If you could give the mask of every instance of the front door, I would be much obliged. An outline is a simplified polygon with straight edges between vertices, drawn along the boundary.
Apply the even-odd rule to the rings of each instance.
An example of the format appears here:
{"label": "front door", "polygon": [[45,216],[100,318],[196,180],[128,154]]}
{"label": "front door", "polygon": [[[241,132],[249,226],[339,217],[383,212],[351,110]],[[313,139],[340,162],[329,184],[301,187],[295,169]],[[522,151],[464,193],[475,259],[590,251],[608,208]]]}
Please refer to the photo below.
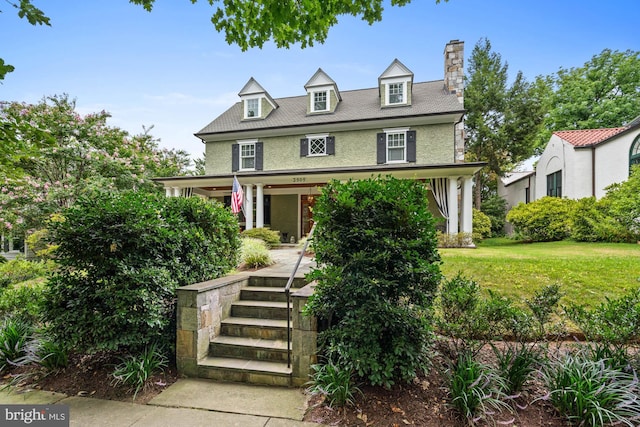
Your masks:
{"label": "front door", "polygon": [[315,204],[315,196],[311,195],[301,195],[301,236],[305,236],[309,234],[313,225],[313,208]]}

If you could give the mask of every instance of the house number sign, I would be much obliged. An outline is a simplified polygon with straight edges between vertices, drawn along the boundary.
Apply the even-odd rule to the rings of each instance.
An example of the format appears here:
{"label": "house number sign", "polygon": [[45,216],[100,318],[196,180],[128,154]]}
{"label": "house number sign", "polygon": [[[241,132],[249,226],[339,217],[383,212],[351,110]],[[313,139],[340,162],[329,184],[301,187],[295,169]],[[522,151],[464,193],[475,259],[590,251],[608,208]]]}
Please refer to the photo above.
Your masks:
{"label": "house number sign", "polygon": [[301,183],[306,182],[306,178],[304,177],[294,177],[293,179],[292,177],[293,183]]}

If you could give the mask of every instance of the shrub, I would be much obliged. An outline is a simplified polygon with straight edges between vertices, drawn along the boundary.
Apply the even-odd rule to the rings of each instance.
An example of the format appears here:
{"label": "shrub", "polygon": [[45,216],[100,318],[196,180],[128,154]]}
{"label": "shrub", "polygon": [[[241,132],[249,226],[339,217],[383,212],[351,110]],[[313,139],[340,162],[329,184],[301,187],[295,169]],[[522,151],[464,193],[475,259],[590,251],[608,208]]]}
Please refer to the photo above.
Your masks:
{"label": "shrub", "polygon": [[53,338],[79,351],[117,350],[121,348],[139,349],[153,342],[165,343],[169,349],[175,338],[175,291],[177,287],[219,277],[237,265],[239,242],[237,218],[219,203],[211,203],[197,197],[187,198],[166,198],[143,193],[127,192],[116,194],[99,194],[81,198],[64,213],[64,218],[49,223],[52,240],[59,245],[55,253],[62,269],[48,281],[44,314]]}
{"label": "shrub", "polygon": [[113,373],[114,383],[122,383],[134,390],[133,400],[135,400],[138,392],[149,385],[149,381],[154,374],[162,371],[167,367],[168,361],[166,357],[154,343],[144,348],[145,349],[138,355],[130,355],[122,359],[120,364],[117,365]]}
{"label": "shrub", "polygon": [[507,215],[507,220],[513,224],[515,231],[521,235],[524,239],[532,241],[553,241],[562,240],[570,236],[569,219],[569,215],[575,203],[573,200],[546,196],[531,203],[521,203],[511,209]]}
{"label": "shrub", "polygon": [[488,366],[476,361],[471,354],[464,353],[445,371],[445,375],[452,407],[470,424],[474,424],[483,419],[492,419],[496,411],[500,412],[504,410],[511,411],[510,406],[504,402],[505,395],[503,391],[506,387],[503,379]]}
{"label": "shrub", "polygon": [[244,230],[242,233],[242,237],[246,237],[259,239],[265,242],[268,248],[271,249],[280,246],[280,232],[272,230],[268,228],[254,228],[252,229]]}
{"label": "shrub", "polygon": [[482,212],[489,217],[491,224],[491,236],[500,236],[504,234],[504,229],[507,203],[505,199],[497,195],[493,195],[482,201],[481,208]]}
{"label": "shrub", "polygon": [[29,261],[21,258],[17,258],[0,265],[0,287],[5,287],[11,284],[18,283],[47,275],[55,270],[56,266],[53,261]]}
{"label": "shrub", "polygon": [[42,229],[33,232],[27,237],[26,242],[30,249],[35,253],[38,258],[43,259],[51,259],[58,245],[51,244],[49,240],[49,233],[47,229]]}
{"label": "shrub", "polygon": [[634,242],[640,241],[640,166],[635,165],[632,169],[628,180],[611,186],[607,190],[607,194],[604,198],[608,204],[608,209],[609,215],[613,220],[618,230],[621,230],[619,241]]}
{"label": "shrub", "polygon": [[484,238],[488,238],[492,236],[491,223],[491,219],[485,214],[483,212],[473,208],[473,242],[481,242]]}
{"label": "shrub", "polygon": [[324,395],[330,407],[336,406],[355,405],[355,393],[361,393],[360,389],[353,384],[353,375],[351,371],[347,369],[341,368],[338,364],[334,364],[331,360],[326,363],[313,365],[311,367],[313,371],[312,380],[307,390],[310,394],[320,394]]}
{"label": "shrub", "polygon": [[437,246],[441,248],[456,248],[467,247],[471,246],[473,242],[473,238],[471,234],[461,232],[454,234],[445,233],[438,231],[436,232],[437,239]]}
{"label": "shrub", "polygon": [[604,361],[590,359],[583,351],[576,354],[569,354],[548,362],[542,369],[542,379],[550,393],[545,398],[549,400],[559,412],[565,416],[574,424],[590,427],[622,424],[631,427],[635,426],[640,416],[640,402],[638,398],[640,387],[636,375],[607,367]]}
{"label": "shrub", "polygon": [[247,268],[257,268],[271,265],[273,262],[266,244],[263,240],[254,238],[246,237],[242,238],[241,251],[241,261]]}
{"label": "shrub", "polygon": [[40,320],[42,314],[45,301],[45,291],[46,283],[43,281],[33,281],[12,285],[0,292],[0,317],[11,317],[18,318],[30,324],[37,324]]}
{"label": "shrub", "polygon": [[8,365],[14,364],[27,355],[27,346],[32,334],[32,326],[28,323],[20,319],[11,318],[5,318],[0,327],[0,371],[4,370]]}
{"label": "shrub", "polygon": [[421,182],[391,178],[379,178],[359,181],[329,182],[316,202],[314,213],[316,224],[314,243],[319,269],[313,271],[309,278],[319,281],[306,308],[328,326],[321,334],[321,344],[329,359],[340,364],[341,368],[350,369],[373,384],[389,386],[398,378],[409,382],[428,360],[427,348],[430,337],[428,314],[441,277],[439,266],[440,260],[436,247],[434,220],[426,204],[426,189]]}

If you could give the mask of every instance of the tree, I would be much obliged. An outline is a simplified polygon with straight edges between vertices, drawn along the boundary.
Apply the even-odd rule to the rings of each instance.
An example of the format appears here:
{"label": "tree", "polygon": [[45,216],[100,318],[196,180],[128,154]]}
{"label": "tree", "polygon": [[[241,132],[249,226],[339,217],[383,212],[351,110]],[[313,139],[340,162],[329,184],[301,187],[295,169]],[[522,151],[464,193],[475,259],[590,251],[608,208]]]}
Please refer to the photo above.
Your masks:
{"label": "tree", "polygon": [[158,191],[152,177],[184,175],[189,162],[188,154],[183,151],[160,149],[147,128],[143,134],[131,137],[127,132],[117,128],[107,126],[106,121],[110,116],[105,111],[81,116],[75,110],[75,102],[65,95],[46,98],[36,105],[13,102],[0,104],[0,128],[12,137],[0,143],[0,180],[3,184],[0,188],[0,231],[18,232],[41,227],[48,216],[70,206],[80,195],[102,191],[115,192],[131,189]]}
{"label": "tree", "polygon": [[[361,16],[369,25],[382,20],[383,0],[258,0],[254,1],[236,0],[208,0],[210,5],[218,4],[211,20],[217,31],[224,32],[226,41],[230,44],[236,44],[244,51],[251,47],[261,47],[271,38],[279,48],[287,48],[296,43],[300,43],[302,48],[313,46],[315,42],[323,43],[327,38],[329,29],[338,22],[338,17],[344,15]],[[31,0],[21,0],[19,5],[6,0],[17,9],[20,17],[26,17],[32,25],[41,24],[50,25],[49,18],[31,4]],[[148,11],[152,10],[155,0],[130,0],[130,2],[142,6]],[[13,66],[7,65],[0,58],[0,81],[7,72],[13,71]],[[411,0],[391,0],[391,6],[403,6],[411,2]],[[193,4],[199,0],[191,0]],[[441,0],[434,0],[439,4]]]}
{"label": "tree", "polygon": [[530,157],[535,151],[535,138],[542,127],[543,119],[547,106],[549,87],[546,80],[538,77],[534,83],[527,82],[522,73],[518,73],[512,85],[507,87],[508,65],[503,63],[500,55],[492,51],[490,41],[482,38],[475,46],[471,55],[465,89],[465,106],[468,111],[465,123],[467,137],[466,146],[466,160],[487,162],[487,166],[477,174],[475,185],[475,208],[480,209],[483,189],[488,181],[495,181],[497,177],[512,169],[514,165]]}
{"label": "tree", "polygon": [[546,144],[552,132],[561,130],[609,128],[624,125],[640,114],[640,52],[628,50],[623,52],[604,49],[600,54],[596,55],[582,67],[567,69],[562,68],[550,78],[555,89],[551,101],[552,107],[544,121],[545,129],[539,136],[541,144]]}

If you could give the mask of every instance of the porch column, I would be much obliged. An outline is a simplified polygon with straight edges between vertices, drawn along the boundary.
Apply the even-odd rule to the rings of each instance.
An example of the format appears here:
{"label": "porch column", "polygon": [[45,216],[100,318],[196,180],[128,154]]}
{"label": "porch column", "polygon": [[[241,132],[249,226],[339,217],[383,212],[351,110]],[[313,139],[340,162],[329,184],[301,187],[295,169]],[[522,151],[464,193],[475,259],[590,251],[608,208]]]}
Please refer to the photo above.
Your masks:
{"label": "porch column", "polygon": [[449,185],[448,192],[448,215],[449,213],[447,232],[448,230],[448,234],[457,234],[459,221],[458,220],[458,200],[457,177],[449,177],[448,180]]}
{"label": "porch column", "polygon": [[171,187],[165,187],[165,196],[168,197],[172,197],[172,195],[173,191]]}
{"label": "porch column", "polygon": [[473,230],[472,219],[472,176],[467,176],[462,178],[461,210],[461,230],[463,233],[467,233],[471,234]]}
{"label": "porch column", "polygon": [[253,228],[253,185],[245,185],[245,202],[244,211],[246,222],[245,229],[249,230]]}
{"label": "porch column", "polygon": [[256,185],[256,228],[260,228],[264,227],[264,204],[263,185],[264,184],[260,183]]}
{"label": "porch column", "polygon": [[173,197],[180,197],[181,193],[181,191],[180,187],[173,187]]}

